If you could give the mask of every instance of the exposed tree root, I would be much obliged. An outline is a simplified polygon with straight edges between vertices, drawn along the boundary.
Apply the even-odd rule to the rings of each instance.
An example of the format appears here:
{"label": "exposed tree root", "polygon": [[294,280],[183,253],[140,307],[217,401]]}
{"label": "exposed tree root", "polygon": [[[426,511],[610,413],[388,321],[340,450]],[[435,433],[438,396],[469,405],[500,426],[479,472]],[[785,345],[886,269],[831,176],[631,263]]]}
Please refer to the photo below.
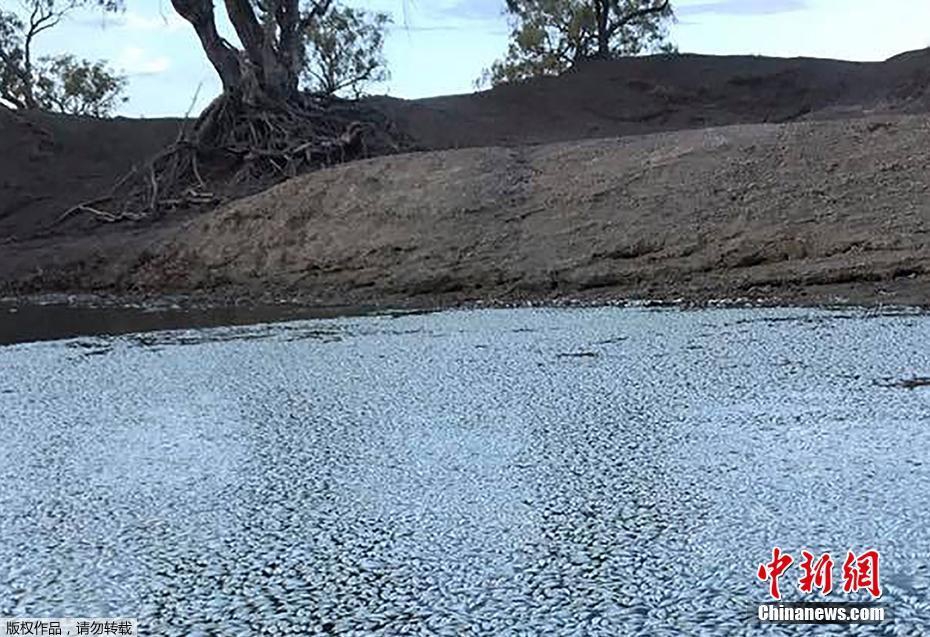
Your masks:
{"label": "exposed tree root", "polygon": [[108,194],[72,207],[59,217],[59,223],[77,213],[86,213],[101,221],[113,222],[154,218],[172,210],[216,205],[226,200],[251,194],[302,173],[355,159],[401,151],[406,144],[380,111],[354,102],[305,95],[294,101],[252,106],[230,95],[222,95],[213,102],[191,126],[182,128],[176,141],[161,151],[140,168],[134,167],[116,183]]}

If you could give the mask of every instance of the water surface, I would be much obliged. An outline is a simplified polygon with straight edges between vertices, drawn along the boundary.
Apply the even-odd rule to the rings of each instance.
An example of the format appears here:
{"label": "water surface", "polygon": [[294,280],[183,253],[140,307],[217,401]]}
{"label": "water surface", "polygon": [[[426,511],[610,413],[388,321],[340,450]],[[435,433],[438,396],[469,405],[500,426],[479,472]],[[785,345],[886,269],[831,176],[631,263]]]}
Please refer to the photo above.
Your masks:
{"label": "water surface", "polygon": [[[0,348],[0,616],[136,616],[151,635],[255,634],[281,627],[313,634],[529,634],[628,635],[808,633],[811,627],[759,626],[750,616],[767,595],[754,573],[776,544],[798,556],[801,548],[831,552],[840,563],[847,549],[882,551],[883,599],[894,619],[881,628],[820,627],[823,633],[924,635],[930,606],[930,388],[897,387],[900,380],[930,375],[930,317],[805,310],[661,310],[604,308],[576,310],[495,310],[394,317],[365,317],[77,339]],[[801,599],[785,579],[786,599]]]}

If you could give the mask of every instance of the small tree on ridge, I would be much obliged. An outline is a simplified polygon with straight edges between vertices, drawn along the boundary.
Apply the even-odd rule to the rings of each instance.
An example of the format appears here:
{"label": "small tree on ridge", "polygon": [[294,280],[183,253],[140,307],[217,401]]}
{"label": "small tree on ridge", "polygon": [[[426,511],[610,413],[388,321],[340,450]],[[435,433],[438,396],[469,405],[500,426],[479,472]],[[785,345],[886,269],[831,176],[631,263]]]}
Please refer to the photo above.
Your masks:
{"label": "small tree on ridge", "polygon": [[544,75],[557,75],[586,59],[607,59],[650,52],[671,52],[676,49],[668,42],[667,23],[674,17],[670,0],[507,0],[507,8],[512,24],[511,41],[504,59],[496,61],[478,80],[478,85],[507,83]]}
{"label": "small tree on ridge", "polygon": [[346,94],[355,98],[361,97],[369,84],[383,82],[390,78],[383,52],[385,29],[391,21],[389,14],[345,7],[336,6],[320,19],[308,26],[304,34],[306,50],[302,73],[304,84],[311,90],[329,95]]}
{"label": "small tree on ridge", "polygon": [[68,13],[81,6],[96,5],[111,11],[119,8],[115,0],[23,0],[21,14],[0,10],[0,102],[17,109],[44,109],[68,113],[101,116],[109,114],[122,99],[121,95],[126,85],[125,77],[109,69],[103,61],[94,62],[78,59],[72,55],[60,55],[34,59],[34,44],[39,35],[57,26]]}

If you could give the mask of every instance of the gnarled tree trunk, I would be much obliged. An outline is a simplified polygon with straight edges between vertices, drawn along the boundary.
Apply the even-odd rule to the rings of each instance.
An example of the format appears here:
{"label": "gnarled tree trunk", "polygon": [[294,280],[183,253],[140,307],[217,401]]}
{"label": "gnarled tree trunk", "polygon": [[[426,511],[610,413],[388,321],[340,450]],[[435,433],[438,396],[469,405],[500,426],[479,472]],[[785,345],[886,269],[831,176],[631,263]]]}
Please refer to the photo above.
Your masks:
{"label": "gnarled tree trunk", "polygon": [[669,11],[670,0],[638,0],[633,2],[618,0],[593,0],[593,7],[597,44],[596,59],[610,59],[613,54],[611,47],[611,41],[624,26],[651,15],[658,14],[663,14]]}
{"label": "gnarled tree trunk", "polygon": [[192,25],[208,58],[216,70],[222,82],[224,94],[240,99],[247,104],[258,106],[293,100],[298,94],[298,82],[302,52],[302,30],[312,21],[323,15],[329,8],[332,0],[321,0],[312,4],[311,8],[301,15],[299,0],[267,0],[261,3],[261,10],[255,0],[224,0],[225,9],[242,45],[242,49],[238,49],[220,36],[216,27],[213,0],[172,0],[172,5],[179,14]]}
{"label": "gnarled tree trunk", "polygon": [[[174,9],[193,27],[208,58],[221,79],[223,91],[200,115],[191,129],[184,129],[176,142],[154,157],[142,172],[134,169],[115,185],[110,194],[67,210],[62,219],[75,212],[90,212],[103,221],[140,219],[169,210],[194,206],[212,206],[225,199],[249,194],[302,172],[351,159],[364,152],[396,152],[395,134],[381,114],[365,107],[300,93],[299,74],[303,58],[303,31],[328,10],[332,0],[318,0],[301,14],[298,0],[222,0],[242,46],[238,48],[220,36],[215,23],[214,0],[171,0]],[[122,207],[117,213],[96,209],[99,202],[113,202]],[[377,134],[375,147],[362,142],[362,134]]]}

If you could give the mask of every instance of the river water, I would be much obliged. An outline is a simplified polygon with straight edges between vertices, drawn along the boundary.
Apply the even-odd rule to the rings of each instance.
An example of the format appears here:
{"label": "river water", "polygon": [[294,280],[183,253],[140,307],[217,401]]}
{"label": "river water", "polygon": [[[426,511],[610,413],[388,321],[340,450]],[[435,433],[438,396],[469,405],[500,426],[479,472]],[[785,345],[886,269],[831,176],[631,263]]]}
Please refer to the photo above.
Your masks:
{"label": "river water", "polygon": [[[930,375],[930,317],[917,314],[789,309],[692,311],[602,308],[562,310],[493,310],[315,320],[266,325],[92,337],[0,347],[0,616],[137,616],[149,635],[351,634],[543,635],[807,634],[811,626],[758,625],[753,614],[770,596],[755,572],[777,545],[800,560],[800,551],[830,552],[837,564],[830,601],[870,599],[865,593],[843,594],[840,566],[847,551],[880,550],[882,599],[891,618],[880,627],[818,627],[823,634],[930,634],[930,387],[904,387],[899,382]],[[799,593],[794,568],[780,582],[786,600],[817,599]]]}

